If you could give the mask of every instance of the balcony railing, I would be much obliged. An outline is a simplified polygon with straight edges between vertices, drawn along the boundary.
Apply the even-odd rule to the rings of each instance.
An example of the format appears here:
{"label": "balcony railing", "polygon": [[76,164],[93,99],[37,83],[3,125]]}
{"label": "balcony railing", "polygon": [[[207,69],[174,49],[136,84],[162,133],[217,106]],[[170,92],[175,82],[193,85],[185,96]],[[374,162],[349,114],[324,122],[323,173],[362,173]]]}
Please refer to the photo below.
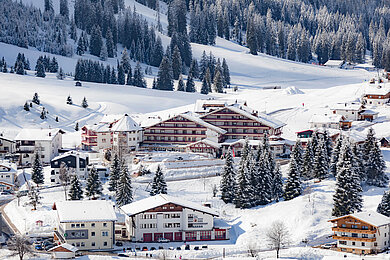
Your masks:
{"label": "balcony railing", "polygon": [[332,227],[332,231],[342,232],[355,233],[371,234],[375,234],[376,232],[376,230],[362,229],[345,228],[339,227]]}
{"label": "balcony railing", "polygon": [[367,238],[357,237],[343,236],[333,235],[332,238],[338,240],[344,240],[353,241],[370,242],[375,242],[376,240],[375,236],[374,238]]}

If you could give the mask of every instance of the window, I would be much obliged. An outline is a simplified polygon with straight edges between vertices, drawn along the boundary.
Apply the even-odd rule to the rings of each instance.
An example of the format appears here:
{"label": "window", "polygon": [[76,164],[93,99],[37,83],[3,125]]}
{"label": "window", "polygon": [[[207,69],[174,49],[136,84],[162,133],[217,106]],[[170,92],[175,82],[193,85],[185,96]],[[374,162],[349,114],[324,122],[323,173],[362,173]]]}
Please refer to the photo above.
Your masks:
{"label": "window", "polygon": [[362,238],[368,238],[368,234],[362,234]]}
{"label": "window", "polygon": [[339,244],[342,245],[346,245],[348,243],[345,241],[339,241]]}
{"label": "window", "polygon": [[106,246],[109,244],[106,242],[105,241],[103,245]]}
{"label": "window", "polygon": [[359,227],[356,225],[351,225],[352,230],[353,229],[357,229]]}
{"label": "window", "polygon": [[71,224],[71,227],[74,228],[75,226],[75,224]]}
{"label": "window", "polygon": [[354,242],[352,242],[352,244],[354,247],[356,243]]}
{"label": "window", "polygon": [[83,242],[81,242],[81,247],[85,247],[85,243]]}
{"label": "window", "polygon": [[85,227],[85,224],[81,224],[81,227]]}
{"label": "window", "polygon": [[365,242],[361,242],[361,246],[365,246]]}
{"label": "window", "polygon": [[376,247],[377,246],[377,242],[374,242],[374,246]]}
{"label": "window", "polygon": [[103,227],[107,227],[107,223],[103,223]]}
{"label": "window", "polygon": [[91,232],[91,236],[95,236],[95,232]]}
{"label": "window", "polygon": [[76,227],[79,228],[80,226],[80,224],[76,224]]}
{"label": "window", "polygon": [[108,236],[108,231],[102,231],[102,236]]}
{"label": "window", "polygon": [[92,246],[94,247],[95,246],[95,242],[92,242],[91,245]]}
{"label": "window", "polygon": [[[352,233],[352,237],[358,237],[358,234],[356,233]],[[363,233],[363,235],[364,235],[364,234]]]}
{"label": "window", "polygon": [[342,224],[341,226],[342,228],[346,228],[346,224]]}
{"label": "window", "polygon": [[363,231],[364,230],[368,230],[368,226],[362,226]]}
{"label": "window", "polygon": [[91,227],[95,227],[95,223],[91,223]]}

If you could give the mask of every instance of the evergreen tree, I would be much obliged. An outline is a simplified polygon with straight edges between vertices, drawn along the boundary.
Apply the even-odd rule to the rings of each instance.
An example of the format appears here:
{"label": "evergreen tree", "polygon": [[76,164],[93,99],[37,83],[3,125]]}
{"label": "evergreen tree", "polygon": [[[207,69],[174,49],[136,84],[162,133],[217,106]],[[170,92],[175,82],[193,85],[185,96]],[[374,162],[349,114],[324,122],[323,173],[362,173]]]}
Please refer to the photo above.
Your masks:
{"label": "evergreen tree", "polygon": [[291,159],[289,168],[287,181],[285,187],[284,197],[285,201],[293,199],[301,195],[302,193],[301,187],[300,174],[299,170],[296,165],[296,161],[292,160]]}
{"label": "evergreen tree", "polygon": [[139,87],[146,88],[146,81],[145,81],[141,66],[139,62],[137,62],[137,64],[134,70],[133,85]]}
{"label": "evergreen tree", "polygon": [[122,53],[120,64],[123,66],[125,73],[128,73],[131,68],[130,62],[130,58],[128,54],[127,49],[125,48]]}
{"label": "evergreen tree", "polygon": [[103,45],[101,29],[100,29],[99,25],[95,25],[92,29],[91,33],[90,46],[90,51],[91,55],[93,55],[99,57],[101,52],[102,45]]}
{"label": "evergreen tree", "polygon": [[[157,89],[157,83],[156,78],[153,78],[152,89]],[[184,91],[184,90],[183,89],[183,91]]]}
{"label": "evergreen tree", "polygon": [[[271,170],[272,166],[269,163],[269,152],[268,148],[262,144],[260,145],[256,156],[253,173],[252,178],[252,185],[255,191],[254,195],[255,197],[255,205],[266,205],[272,201],[273,193],[273,178]],[[266,142],[265,138],[263,142]]]}
{"label": "evergreen tree", "polygon": [[40,117],[42,120],[47,119],[47,114],[46,116],[47,113],[44,107],[43,106],[41,113],[40,112]]}
{"label": "evergreen tree", "polygon": [[182,69],[182,60],[179,49],[176,45],[173,50],[172,59],[172,68],[173,78],[176,80],[178,80],[180,75],[181,75]]}
{"label": "evergreen tree", "polygon": [[81,107],[82,106],[83,108],[87,108],[88,107],[88,103],[86,97],[84,97],[82,101]]}
{"label": "evergreen tree", "polygon": [[325,145],[323,138],[320,138],[318,143],[314,152],[313,167],[314,176],[319,179],[325,179],[328,173],[328,167],[326,150]]}
{"label": "evergreen tree", "polygon": [[60,15],[64,17],[67,21],[69,18],[69,11],[68,0],[60,0]]}
{"label": "evergreen tree", "polygon": [[364,147],[363,156],[365,166],[365,170],[367,177],[367,184],[372,186],[385,187],[388,182],[388,178],[385,174],[385,168],[386,168],[382,153],[378,145],[375,135],[374,131],[371,127],[368,132],[367,137],[364,143]]}
{"label": "evergreen tree", "polygon": [[158,165],[155,175],[153,179],[152,185],[151,187],[150,196],[153,196],[159,194],[167,194],[167,185],[165,181],[164,175],[161,169],[160,165]]}
{"label": "evergreen tree", "polygon": [[111,191],[116,191],[117,189],[118,183],[120,176],[121,169],[121,165],[119,157],[117,153],[115,153],[113,159],[112,164],[111,162],[109,181],[109,188],[107,188]]}
{"label": "evergreen tree", "polygon": [[252,176],[251,177],[252,171],[252,165],[253,159],[250,150],[248,140],[245,140],[245,143],[241,152],[241,157],[238,171],[237,176],[237,186],[236,195],[234,199],[234,203],[236,207],[241,209],[248,208],[252,207],[254,203],[253,202],[253,187],[251,182]]}
{"label": "evergreen tree", "polygon": [[55,57],[54,56],[50,62],[49,61],[48,71],[52,73],[57,73],[58,71],[58,67],[59,69],[58,63]]}
{"label": "evergreen tree", "polygon": [[159,68],[157,82],[157,89],[162,90],[173,90],[173,81],[172,68],[168,57],[166,56],[164,56]]}
{"label": "evergreen tree", "polygon": [[294,146],[291,153],[290,157],[295,161],[296,165],[296,167],[300,170],[301,174],[302,172],[304,161],[304,152],[302,147],[301,144],[300,140],[297,140],[297,141]]}
{"label": "evergreen tree", "polygon": [[18,61],[15,67],[16,74],[20,75],[24,75],[26,74],[23,63],[20,61]]}
{"label": "evergreen tree", "polygon": [[118,68],[118,78],[117,76],[118,84],[120,85],[124,85],[125,83],[125,74],[124,69],[122,65],[119,65]]}
{"label": "evergreen tree", "polygon": [[250,54],[255,55],[257,55],[257,50],[258,46],[257,37],[255,30],[254,22],[253,21],[249,21],[247,27],[247,45],[250,51]]}
{"label": "evergreen tree", "polygon": [[385,191],[383,195],[380,203],[377,208],[377,212],[384,215],[388,217],[390,217],[390,191]]}
{"label": "evergreen tree", "polygon": [[58,116],[56,116],[55,121],[58,122],[59,122],[59,120]]}
{"label": "evergreen tree", "polygon": [[126,164],[122,163],[120,174],[117,186],[116,193],[116,202],[119,207],[123,206],[132,202],[133,198],[131,182],[131,178]]}
{"label": "evergreen tree", "polygon": [[185,91],[185,88],[182,76],[180,75],[177,87],[177,91]]}
{"label": "evergreen tree", "polygon": [[79,126],[78,122],[76,122],[75,127],[75,131],[79,131]]}
{"label": "evergreen tree", "polygon": [[223,77],[226,85],[230,85],[231,83],[230,73],[229,68],[225,59],[224,57],[223,60],[222,65]]}
{"label": "evergreen tree", "polygon": [[79,55],[82,56],[85,52],[85,44],[82,36],[80,36],[78,41],[77,44],[77,48],[76,52],[78,56]]}
{"label": "evergreen tree", "polygon": [[28,101],[26,101],[23,107],[25,111],[30,111],[30,108],[28,103],[26,102]]}
{"label": "evergreen tree", "polygon": [[198,63],[196,59],[193,59],[190,66],[189,73],[189,74],[193,75],[194,78],[199,78],[199,70]]}
{"label": "evergreen tree", "polygon": [[106,34],[106,41],[107,55],[109,58],[113,58],[114,56],[115,47],[114,45],[113,36],[110,28],[108,28]]}
{"label": "evergreen tree", "polygon": [[102,194],[102,184],[100,180],[99,175],[95,167],[92,167],[92,168],[89,173],[86,181],[85,194],[88,197],[93,199],[98,195]]}
{"label": "evergreen tree", "polygon": [[234,168],[234,163],[231,148],[230,150],[230,146],[225,156],[225,165],[222,172],[221,177],[222,177],[221,182],[220,189],[222,194],[221,199],[226,203],[233,203],[235,197],[236,185],[235,175]]}
{"label": "evergreen tree", "polygon": [[81,184],[79,181],[77,174],[75,174],[72,178],[70,185],[69,194],[68,192],[69,200],[81,200],[83,197],[82,185]]}
{"label": "evergreen tree", "polygon": [[203,77],[201,89],[201,94],[203,94],[207,95],[209,93],[210,85],[209,87],[208,82],[206,78],[207,77]]}
{"label": "evergreen tree", "polygon": [[6,62],[4,62],[2,67],[2,71],[3,73],[7,73],[8,71]]}
{"label": "evergreen tree", "polygon": [[340,151],[342,146],[343,140],[343,136],[340,134],[337,139],[336,143],[332,152],[331,160],[330,161],[330,165],[329,170],[330,168],[330,173],[334,176],[336,176],[337,170],[337,163],[339,159]]}
{"label": "evergreen tree", "polygon": [[37,186],[44,183],[43,167],[42,164],[39,152],[37,151],[36,151],[33,158],[32,167],[31,179]]}
{"label": "evergreen tree", "polygon": [[283,187],[283,183],[281,170],[279,164],[275,167],[275,170],[273,184],[273,192],[272,190],[274,200],[277,202],[283,197],[283,192],[284,194]]}
{"label": "evergreen tree", "polygon": [[41,201],[40,201],[42,198],[38,189],[33,186],[31,186],[28,195],[29,202],[27,204],[32,206],[33,208],[33,210],[35,210],[37,209],[37,205],[41,204]]}
{"label": "evergreen tree", "polygon": [[40,77],[45,78],[46,74],[45,73],[45,68],[42,62],[38,60],[35,68],[36,72],[37,73],[35,73],[37,77]]}
{"label": "evergreen tree", "polygon": [[185,91],[188,92],[196,92],[195,85],[192,75],[191,74],[189,75],[188,76],[186,84],[186,88]]}
{"label": "evergreen tree", "polygon": [[38,105],[40,105],[40,100],[38,94],[39,93],[34,93],[32,100],[32,102]]}
{"label": "evergreen tree", "polygon": [[339,160],[337,165],[336,184],[336,191],[333,197],[334,204],[333,205],[332,215],[337,217],[361,211],[362,203],[362,196],[361,194],[362,190],[359,177],[356,173],[353,164],[354,156],[350,147],[350,143],[348,139],[344,139],[340,154]]}
{"label": "evergreen tree", "polygon": [[103,42],[102,45],[99,57],[100,57],[100,60],[105,61],[107,60],[108,56],[108,52],[107,48],[106,43]]}
{"label": "evergreen tree", "polygon": [[224,88],[222,76],[220,71],[219,70],[215,73],[214,82],[214,91],[218,93],[223,93],[223,86]]}
{"label": "evergreen tree", "polygon": [[130,67],[129,73],[128,71],[126,82],[126,85],[132,85],[133,84],[132,71]]}
{"label": "evergreen tree", "polygon": [[308,180],[314,178],[313,165],[313,161],[314,155],[311,141],[308,141],[306,148],[303,155],[303,159],[302,170],[301,175],[303,179]]}
{"label": "evergreen tree", "polygon": [[356,170],[357,175],[360,177],[360,181],[363,182],[364,182],[367,180],[367,176],[365,171],[365,167],[364,163],[362,150],[358,144],[356,142],[353,146],[352,151],[354,155],[354,166]]}
{"label": "evergreen tree", "polygon": [[56,77],[58,78],[56,79],[63,80],[64,80],[66,75],[65,74],[65,73],[62,68],[63,67],[60,67]]}
{"label": "evergreen tree", "polygon": [[74,104],[73,103],[72,99],[70,95],[68,95],[66,102],[66,104],[70,105]]}
{"label": "evergreen tree", "polygon": [[52,0],[44,0],[44,11],[47,12],[54,12],[53,5],[53,4]]}

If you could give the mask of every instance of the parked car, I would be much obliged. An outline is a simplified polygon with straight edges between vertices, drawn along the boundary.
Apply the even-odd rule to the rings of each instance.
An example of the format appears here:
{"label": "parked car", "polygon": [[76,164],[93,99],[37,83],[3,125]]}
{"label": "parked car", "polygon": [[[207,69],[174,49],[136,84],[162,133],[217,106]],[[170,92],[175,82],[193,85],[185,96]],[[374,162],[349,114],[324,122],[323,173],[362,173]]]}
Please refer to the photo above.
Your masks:
{"label": "parked car", "polygon": [[163,250],[164,249],[163,246],[159,246],[159,250]]}
{"label": "parked car", "polygon": [[37,244],[36,246],[35,244],[35,249],[40,251],[44,249],[43,248],[41,244]]}
{"label": "parked car", "polygon": [[336,244],[334,243],[329,243],[321,245],[321,248],[326,249],[330,249],[336,246]]}
{"label": "parked car", "polygon": [[151,246],[150,251],[153,251],[157,249],[155,247],[152,247]]}
{"label": "parked car", "polygon": [[160,237],[160,238],[157,239],[157,242],[163,243],[167,243],[171,241],[169,239]]}
{"label": "parked car", "polygon": [[195,250],[199,250],[200,249],[199,246],[195,246],[194,249]]}
{"label": "parked car", "polygon": [[190,250],[190,245],[185,245],[185,250]]}
{"label": "parked car", "polygon": [[181,247],[177,247],[176,250],[181,250]]}
{"label": "parked car", "polygon": [[148,251],[148,249],[145,245],[143,248],[142,246],[142,251]]}
{"label": "parked car", "polygon": [[140,250],[140,248],[141,247],[137,246],[136,245],[135,250]]}
{"label": "parked car", "polygon": [[117,246],[123,246],[123,243],[119,241],[118,241],[114,244]]}
{"label": "parked car", "polygon": [[121,257],[129,257],[131,256],[121,253],[120,253],[116,256]]}
{"label": "parked car", "polygon": [[204,249],[208,249],[208,246],[206,245],[202,245],[202,247],[200,248]]}
{"label": "parked car", "polygon": [[171,250],[174,250],[174,247],[170,247],[167,249]]}

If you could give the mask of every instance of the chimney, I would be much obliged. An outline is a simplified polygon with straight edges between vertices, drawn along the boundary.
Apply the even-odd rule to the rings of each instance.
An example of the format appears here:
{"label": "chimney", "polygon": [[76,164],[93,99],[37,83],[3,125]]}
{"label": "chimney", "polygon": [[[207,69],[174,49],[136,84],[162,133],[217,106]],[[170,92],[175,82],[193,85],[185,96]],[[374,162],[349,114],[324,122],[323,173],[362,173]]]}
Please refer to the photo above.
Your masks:
{"label": "chimney", "polygon": [[51,137],[51,132],[49,132],[49,137]]}

